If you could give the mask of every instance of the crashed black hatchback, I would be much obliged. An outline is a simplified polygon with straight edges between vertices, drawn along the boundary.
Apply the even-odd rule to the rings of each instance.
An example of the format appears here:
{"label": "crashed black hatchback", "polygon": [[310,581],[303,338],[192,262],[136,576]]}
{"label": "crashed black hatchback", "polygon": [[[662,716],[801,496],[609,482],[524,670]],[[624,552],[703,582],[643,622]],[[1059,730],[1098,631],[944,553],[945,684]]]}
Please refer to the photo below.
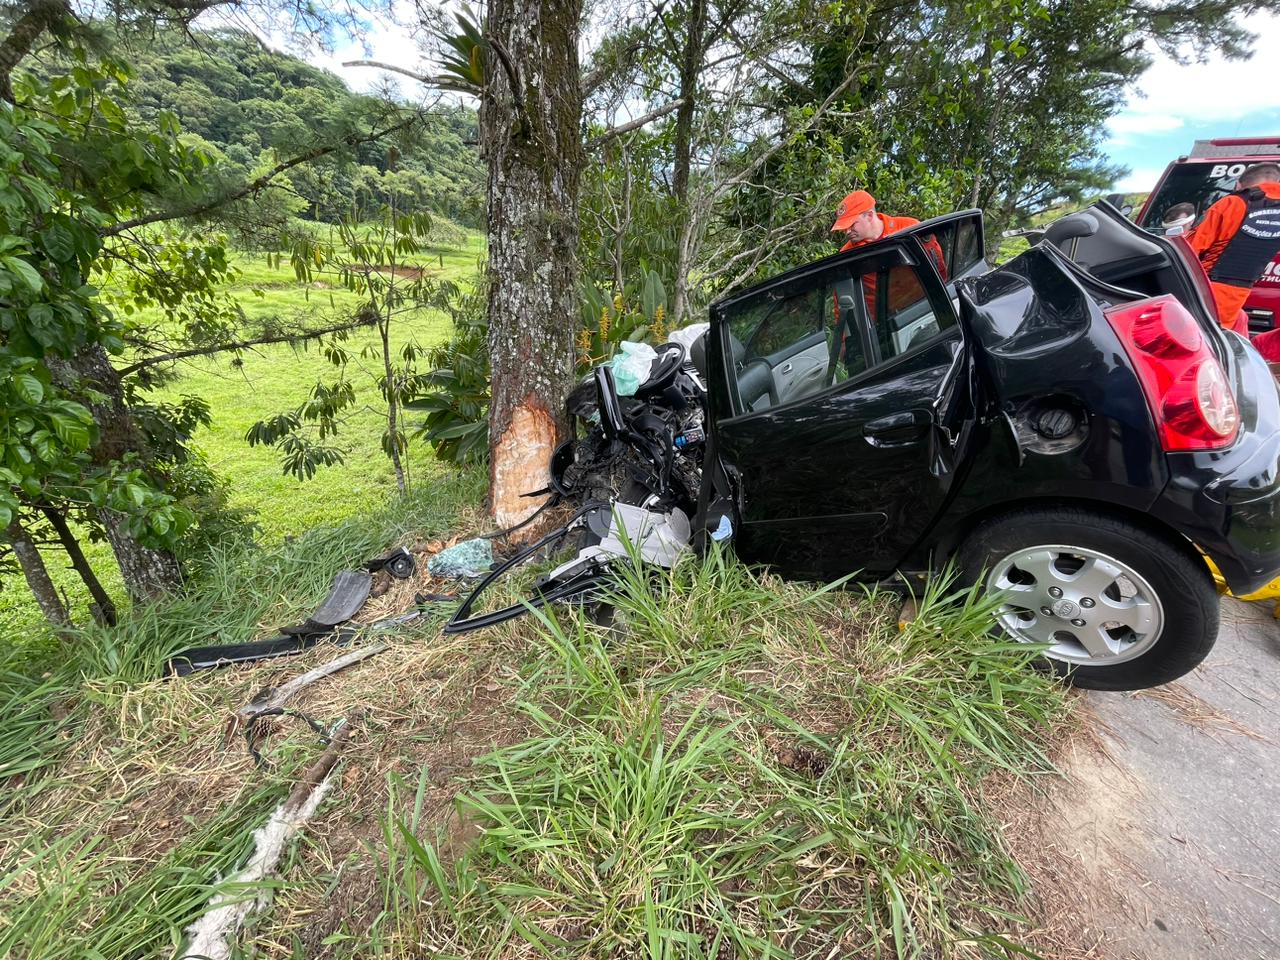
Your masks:
{"label": "crashed black hatchback", "polygon": [[[1251,592],[1280,574],[1280,394],[1265,362],[1242,337],[1222,330],[1214,320],[1206,278],[1184,241],[1146,235],[1104,203],[1053,223],[1029,250],[994,270],[985,261],[981,213],[971,211],[940,217],[858,249],[793,270],[711,305],[709,330],[660,347],[646,379],[623,398],[607,366],[598,368],[568,399],[576,434],[556,451],[549,470],[555,497],[578,506],[569,523],[504,561],[485,578],[444,628],[449,634],[491,625],[552,601],[598,596],[618,559],[634,549],[643,561],[668,566],[710,538],[730,542],[740,558],[796,579],[912,582],[951,564],[963,579],[1000,593],[999,627],[1013,639],[1045,646],[1048,664],[1081,686],[1134,689],[1175,680],[1204,660],[1218,633],[1219,603],[1206,555],[1237,594]],[[523,563],[546,564],[565,545],[577,555],[542,574],[521,600],[494,586]],[[484,596],[507,605],[482,612]]]}
{"label": "crashed black hatchback", "polygon": [[851,573],[872,580],[957,566],[963,578],[1002,592],[1001,628],[1017,640],[1045,644],[1050,663],[1082,686],[1127,690],[1166,682],[1191,670],[1207,655],[1218,633],[1219,601],[1202,553],[1214,561],[1235,593],[1251,592],[1280,574],[1280,398],[1268,367],[1244,339],[1217,326],[1203,273],[1182,244],[1144,234],[1105,203],[1053,223],[1035,246],[997,269],[985,264],[981,215],[976,210],[937,218],[873,244],[796,269],[714,304],[706,349],[708,439],[704,475],[733,519],[737,554],[790,577],[830,580]]}

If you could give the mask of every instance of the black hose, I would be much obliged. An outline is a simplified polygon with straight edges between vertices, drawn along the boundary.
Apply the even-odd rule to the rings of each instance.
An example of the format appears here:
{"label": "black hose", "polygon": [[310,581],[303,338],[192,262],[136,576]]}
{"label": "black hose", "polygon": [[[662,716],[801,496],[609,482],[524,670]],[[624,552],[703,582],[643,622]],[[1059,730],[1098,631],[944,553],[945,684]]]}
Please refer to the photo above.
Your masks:
{"label": "black hose", "polygon": [[472,608],[481,595],[511,569],[526,561],[544,547],[567,536],[574,524],[589,512],[610,505],[603,501],[594,500],[584,504],[564,526],[551,532],[530,546],[512,556],[490,572],[463,602],[442,629],[445,634],[452,635],[502,623],[551,602],[584,593],[603,582],[604,563],[593,564],[589,573],[579,574],[546,591],[539,591],[518,603],[487,614],[471,616]]}

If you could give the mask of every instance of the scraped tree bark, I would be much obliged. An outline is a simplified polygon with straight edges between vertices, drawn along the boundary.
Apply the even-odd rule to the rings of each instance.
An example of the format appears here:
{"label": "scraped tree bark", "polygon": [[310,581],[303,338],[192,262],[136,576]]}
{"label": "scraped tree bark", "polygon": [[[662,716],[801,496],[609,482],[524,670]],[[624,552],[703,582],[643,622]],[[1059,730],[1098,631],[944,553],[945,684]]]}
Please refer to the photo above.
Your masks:
{"label": "scraped tree bark", "polygon": [[498,523],[506,525],[526,518],[540,502],[520,495],[546,486],[549,457],[568,431],[562,405],[573,374],[573,333],[578,312],[577,248],[579,233],[579,182],[583,159],[578,45],[582,0],[491,0],[484,25],[488,45],[480,117],[481,147],[488,167],[489,346],[492,374],[490,429],[491,508]]}

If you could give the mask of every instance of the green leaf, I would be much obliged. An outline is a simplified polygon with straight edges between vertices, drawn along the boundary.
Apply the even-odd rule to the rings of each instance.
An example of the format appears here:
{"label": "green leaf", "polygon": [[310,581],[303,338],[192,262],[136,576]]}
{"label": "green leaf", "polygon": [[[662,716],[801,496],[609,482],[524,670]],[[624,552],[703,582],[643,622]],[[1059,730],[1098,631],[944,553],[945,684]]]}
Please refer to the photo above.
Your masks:
{"label": "green leaf", "polygon": [[81,420],[62,413],[55,412],[50,417],[54,431],[60,440],[68,447],[77,452],[88,447],[90,438],[89,427]]}
{"label": "green leaf", "polygon": [[486,426],[482,420],[468,423],[462,423],[437,430],[433,430],[428,433],[428,440],[440,440],[451,439],[466,436]]}
{"label": "green leaf", "polygon": [[44,396],[44,387],[38,378],[29,372],[18,372],[13,377],[13,383],[18,396],[26,402],[32,405],[40,404]]}
{"label": "green leaf", "polygon": [[3,257],[0,261],[27,284],[33,293],[38,293],[43,289],[44,281],[39,272],[28,262],[18,257]]}
{"label": "green leaf", "polygon": [[45,251],[56,261],[69,261],[74,259],[76,254],[74,239],[66,227],[60,224],[55,224],[41,234]]}

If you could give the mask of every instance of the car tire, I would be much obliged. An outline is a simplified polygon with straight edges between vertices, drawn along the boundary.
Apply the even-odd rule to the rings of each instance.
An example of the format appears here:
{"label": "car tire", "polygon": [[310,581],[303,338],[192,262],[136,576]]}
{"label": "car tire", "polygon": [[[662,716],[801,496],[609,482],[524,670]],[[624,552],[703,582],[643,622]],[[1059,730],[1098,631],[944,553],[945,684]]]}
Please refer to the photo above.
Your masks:
{"label": "car tire", "polygon": [[984,523],[969,536],[958,552],[958,569],[963,582],[1003,590],[1012,601],[1001,609],[1000,630],[1020,641],[1052,643],[1043,664],[1075,685],[1098,690],[1134,690],[1158,685],[1180,678],[1203,661],[1216,641],[1219,625],[1219,599],[1206,565],[1193,548],[1107,513],[1071,507],[1023,509]]}

